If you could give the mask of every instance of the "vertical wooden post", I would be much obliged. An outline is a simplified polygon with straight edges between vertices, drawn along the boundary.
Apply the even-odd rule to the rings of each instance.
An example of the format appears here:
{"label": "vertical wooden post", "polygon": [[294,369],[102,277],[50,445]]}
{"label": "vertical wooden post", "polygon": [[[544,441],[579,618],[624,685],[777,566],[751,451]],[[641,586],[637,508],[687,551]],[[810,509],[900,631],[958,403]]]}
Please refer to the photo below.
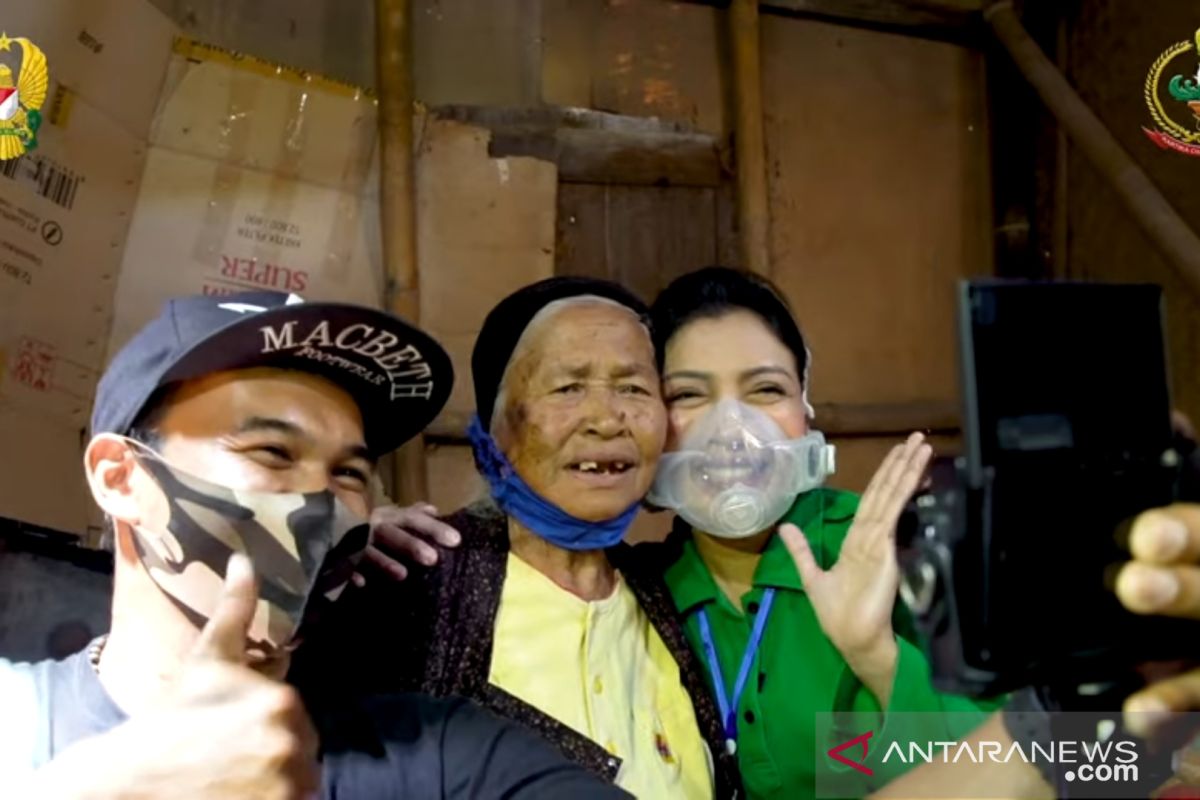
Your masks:
{"label": "vertical wooden post", "polygon": [[729,22],[734,83],[733,93],[735,116],[734,138],[737,188],[737,216],[740,251],[743,266],[760,274],[769,275],[771,271],[769,252],[769,203],[763,121],[760,45],[760,22],[758,0],[732,0],[729,10]]}
{"label": "vertical wooden post", "polygon": [[[376,0],[378,120],[380,148],[380,204],[382,248],[386,280],[386,308],[416,324],[420,320],[416,244],[415,189],[413,154],[413,106],[411,22],[410,0]],[[395,501],[405,505],[427,499],[428,493],[423,436],[417,436],[395,454],[392,494]]]}

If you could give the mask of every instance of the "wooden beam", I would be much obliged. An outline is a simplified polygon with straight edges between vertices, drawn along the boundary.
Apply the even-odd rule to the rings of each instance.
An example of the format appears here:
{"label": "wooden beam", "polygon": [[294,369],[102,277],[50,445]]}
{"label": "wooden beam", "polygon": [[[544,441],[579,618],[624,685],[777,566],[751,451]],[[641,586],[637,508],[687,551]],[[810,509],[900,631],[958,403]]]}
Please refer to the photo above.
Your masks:
{"label": "wooden beam", "polygon": [[762,0],[763,11],[785,12],[851,22],[900,27],[963,27],[983,9],[984,0]]}
{"label": "wooden beam", "polygon": [[493,157],[527,156],[557,164],[560,182],[594,184],[715,187],[720,186],[724,174],[716,137],[683,129],[679,126],[658,121],[576,109],[505,109],[471,106],[444,106],[429,109],[430,114],[440,119],[451,119],[486,128],[492,133],[488,154]]}
{"label": "wooden beam", "polygon": [[837,403],[815,404],[814,427],[829,436],[904,436],[915,431],[949,434],[957,433],[961,429],[959,404],[952,401],[915,401],[902,403],[855,404]]}
{"label": "wooden beam", "polygon": [[[416,247],[415,188],[413,156],[413,106],[411,20],[409,0],[376,0],[378,119],[381,158],[380,181],[380,203],[382,250],[386,278],[385,305],[390,311],[414,323],[420,322]],[[420,435],[396,452],[393,463],[392,498],[403,505],[426,500],[428,496],[424,443]]]}
{"label": "wooden beam", "polygon": [[734,138],[737,196],[737,221],[741,266],[763,275],[770,276],[769,230],[770,218],[763,118],[759,12],[757,0],[732,0],[728,13],[733,66],[735,119]]}
{"label": "wooden beam", "polygon": [[672,186],[717,187],[721,184],[722,168],[715,138],[707,135],[670,133],[666,134],[629,134],[579,129],[560,129],[557,133],[559,176],[563,182]]}
{"label": "wooden beam", "polygon": [[1200,238],[1169,203],[1146,174],[1128,154],[1092,110],[1080,97],[1024,28],[1015,14],[1011,0],[1001,0],[985,9],[984,17],[1017,66],[1081,151],[1108,182],[1152,243],[1159,248],[1196,294],[1200,296]]}
{"label": "wooden beam", "polygon": [[[760,13],[810,19],[943,40],[972,40],[981,26],[980,14],[986,0],[759,0]],[[723,7],[731,4],[732,0],[682,0],[691,3]]]}
{"label": "wooden beam", "polygon": [[[814,426],[827,436],[852,437],[903,436],[914,431],[948,434],[954,434],[960,431],[960,411],[957,403],[949,401],[914,401],[904,403],[852,404],[836,403],[816,404]],[[463,444],[467,442],[466,432],[470,413],[444,413],[427,431],[429,437],[446,443]]]}

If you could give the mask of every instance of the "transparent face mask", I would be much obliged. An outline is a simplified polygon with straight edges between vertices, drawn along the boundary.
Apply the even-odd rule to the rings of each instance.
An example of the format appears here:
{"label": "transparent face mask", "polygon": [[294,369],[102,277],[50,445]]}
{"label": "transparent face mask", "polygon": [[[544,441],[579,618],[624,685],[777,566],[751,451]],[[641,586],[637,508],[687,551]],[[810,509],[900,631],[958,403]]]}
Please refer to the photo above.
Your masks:
{"label": "transparent face mask", "polygon": [[690,428],[677,451],[663,454],[647,502],[659,507],[673,510],[698,530],[726,538],[742,538],[756,534],[779,521],[800,494],[820,486],[835,469],[834,447],[817,431],[796,439],[789,439],[776,422],[764,412],[735,400],[723,400]]}

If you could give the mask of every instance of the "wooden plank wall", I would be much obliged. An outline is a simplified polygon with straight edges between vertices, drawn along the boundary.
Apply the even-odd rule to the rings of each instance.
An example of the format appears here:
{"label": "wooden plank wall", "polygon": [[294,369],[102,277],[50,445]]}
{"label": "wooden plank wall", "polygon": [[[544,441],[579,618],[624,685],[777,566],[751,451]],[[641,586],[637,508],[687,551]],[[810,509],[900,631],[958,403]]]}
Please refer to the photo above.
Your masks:
{"label": "wooden plank wall", "polygon": [[[830,24],[768,16],[763,18],[764,96],[772,210],[772,259],[775,278],[793,302],[814,353],[812,396],[814,403],[863,404],[958,403],[953,315],[955,285],[961,277],[991,273],[990,200],[981,54],[958,45]],[[901,436],[843,438],[838,483],[860,490],[889,446]],[[937,443],[944,452],[954,452],[956,441],[944,438]]]}
{"label": "wooden plank wall", "polygon": [[[990,207],[982,61],[978,53],[958,45],[805,20],[763,16],[764,97],[771,191],[773,276],[794,305],[814,352],[813,399],[819,406],[897,408],[898,426],[913,406],[956,407],[958,388],[953,331],[954,288],[959,277],[991,273]],[[728,189],[636,187],[563,184],[559,190],[555,270],[620,279],[648,299],[678,273],[715,261],[735,264],[736,252]],[[889,445],[902,436],[841,427],[838,485],[861,490]],[[603,62],[592,67],[590,84],[597,93],[609,82],[629,81],[626,72],[606,70]],[[948,454],[958,447],[955,436],[939,436],[935,444]]]}
{"label": "wooden plank wall", "polygon": [[556,229],[556,273],[608,278],[623,283],[648,302],[672,279],[697,267],[729,260],[736,247],[727,189],[692,187],[613,186],[592,184],[562,184],[559,189]]}

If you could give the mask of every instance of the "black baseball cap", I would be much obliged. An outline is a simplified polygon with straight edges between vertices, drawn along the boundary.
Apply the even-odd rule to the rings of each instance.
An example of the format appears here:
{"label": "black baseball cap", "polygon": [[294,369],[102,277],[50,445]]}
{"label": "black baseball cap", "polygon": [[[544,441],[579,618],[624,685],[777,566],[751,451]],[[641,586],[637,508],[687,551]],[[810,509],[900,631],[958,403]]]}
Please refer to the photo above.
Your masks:
{"label": "black baseball cap", "polygon": [[99,382],[92,414],[92,433],[128,433],[158,389],[221,371],[262,367],[289,369],[320,375],[342,388],[355,400],[363,416],[367,448],[375,455],[386,454],[422,431],[444,407],[455,379],[451,361],[441,346],[428,335],[394,315],[358,305],[306,302],[296,295],[265,291],[218,296],[189,296],[168,300],[158,317],[141,329],[114,357]]}

